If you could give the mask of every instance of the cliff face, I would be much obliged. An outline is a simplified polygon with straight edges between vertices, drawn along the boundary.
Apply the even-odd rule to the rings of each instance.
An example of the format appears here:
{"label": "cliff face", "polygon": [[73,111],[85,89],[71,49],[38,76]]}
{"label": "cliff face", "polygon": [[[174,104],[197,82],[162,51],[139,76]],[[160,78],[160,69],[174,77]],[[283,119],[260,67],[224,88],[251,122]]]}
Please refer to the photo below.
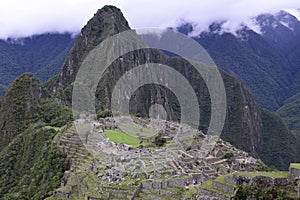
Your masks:
{"label": "cliff face", "polygon": [[2,99],[0,103],[1,112],[0,113],[0,150],[11,142],[25,127],[28,119],[34,106],[36,105],[43,95],[43,91],[38,79],[31,74],[25,73],[16,79],[11,85]]}
{"label": "cliff face", "polygon": [[[281,169],[287,168],[289,162],[300,161],[300,157],[296,152],[300,149],[300,145],[286,127],[279,117],[261,109],[256,103],[252,96],[244,87],[240,81],[224,72],[221,72],[225,84],[227,99],[227,111],[226,122],[221,137],[235,146],[250,153],[255,156],[259,156],[268,164]],[[210,99],[208,90],[201,76],[197,75],[195,69],[182,59],[175,57],[169,57],[159,50],[140,50],[131,52],[114,61],[98,84],[96,95],[97,99],[96,107],[99,110],[110,108],[110,101],[112,90],[119,79],[125,72],[139,65],[145,64],[146,62],[166,64],[179,72],[188,79],[199,98],[200,106],[200,129],[206,131],[210,120]],[[47,84],[52,94],[68,105],[71,105],[72,84],[75,80],[76,74],[80,65],[89,52],[106,38],[120,32],[130,29],[126,20],[119,9],[111,6],[106,6],[98,11],[82,30],[80,36],[71,50],[63,66],[60,74]],[[180,117],[180,107],[177,99],[172,92],[165,88],[152,84],[139,88],[131,98],[130,105],[131,113],[138,113],[147,117],[148,108],[154,103],[163,104],[168,113],[168,118],[177,121]]]}

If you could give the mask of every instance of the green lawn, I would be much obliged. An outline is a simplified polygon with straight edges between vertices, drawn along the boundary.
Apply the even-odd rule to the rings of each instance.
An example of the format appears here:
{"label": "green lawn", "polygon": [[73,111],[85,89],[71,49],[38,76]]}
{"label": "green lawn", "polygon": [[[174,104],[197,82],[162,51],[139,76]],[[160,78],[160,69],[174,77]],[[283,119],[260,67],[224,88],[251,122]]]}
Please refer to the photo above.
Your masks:
{"label": "green lawn", "polygon": [[119,126],[120,129],[122,130],[126,130],[126,131],[131,133],[137,136],[146,137],[144,138],[151,137],[153,136],[153,134],[152,130],[148,127],[142,127],[137,125],[133,123],[121,123]]}
{"label": "green lawn", "polygon": [[145,142],[144,142],[140,144],[141,140],[140,140],[136,137],[122,132],[118,130],[105,130],[104,133],[110,140],[110,141],[118,143],[123,143],[129,145],[133,147],[137,147],[141,145],[146,146],[149,144]]}
{"label": "green lawn", "polygon": [[290,166],[290,168],[299,169],[300,169],[300,163],[291,163]]}
{"label": "green lawn", "polygon": [[239,172],[236,174],[243,176],[252,177],[259,176],[263,176],[275,178],[287,178],[288,176],[288,172],[276,171],[278,172]]}

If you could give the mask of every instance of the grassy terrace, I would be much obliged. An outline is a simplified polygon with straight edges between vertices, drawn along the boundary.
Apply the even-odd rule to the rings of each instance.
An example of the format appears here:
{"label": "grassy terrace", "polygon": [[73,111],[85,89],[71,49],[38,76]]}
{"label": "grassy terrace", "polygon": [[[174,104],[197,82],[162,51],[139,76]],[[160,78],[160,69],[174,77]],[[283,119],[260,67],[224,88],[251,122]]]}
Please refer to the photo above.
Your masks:
{"label": "grassy terrace", "polygon": [[233,194],[218,190],[214,188],[213,189],[212,183],[213,181],[211,180],[207,180],[209,181],[204,182],[200,187],[204,189],[218,193],[229,197],[233,196]]}
{"label": "grassy terrace", "polygon": [[53,129],[58,132],[59,131],[62,129],[58,127],[48,126],[43,127],[46,129]]}
{"label": "grassy terrace", "polygon": [[127,131],[137,135],[137,136],[146,137],[144,138],[152,137],[153,135],[153,134],[152,130],[148,127],[142,127],[132,123],[122,123],[121,125],[120,123],[120,128],[124,130],[128,130]]}
{"label": "grassy terrace", "polygon": [[300,163],[291,163],[290,166],[290,168],[299,169],[300,169]]}
{"label": "grassy terrace", "polygon": [[229,186],[236,188],[237,186],[234,184],[228,183],[230,182],[225,182],[224,180],[224,176],[220,176],[216,178],[215,181]]}
{"label": "grassy terrace", "polygon": [[138,138],[128,134],[122,132],[117,130],[105,130],[104,133],[110,140],[110,141],[118,143],[123,143],[129,145],[133,147],[137,147],[141,145],[145,146],[149,145],[149,144],[145,142],[141,143],[142,141],[138,139]]}
{"label": "grassy terrace", "polygon": [[287,178],[288,176],[288,172],[284,172],[278,171],[279,172],[275,171],[277,172],[237,172],[238,175],[242,176],[251,177],[260,176],[264,176],[274,178]]}

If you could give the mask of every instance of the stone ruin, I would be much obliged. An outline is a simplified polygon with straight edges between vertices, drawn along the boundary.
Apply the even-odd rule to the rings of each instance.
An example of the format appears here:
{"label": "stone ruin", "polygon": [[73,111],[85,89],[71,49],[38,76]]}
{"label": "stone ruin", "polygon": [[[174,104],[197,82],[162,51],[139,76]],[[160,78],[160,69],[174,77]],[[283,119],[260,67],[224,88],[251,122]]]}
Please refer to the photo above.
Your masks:
{"label": "stone ruin", "polygon": [[[206,136],[200,131],[197,132],[198,139],[191,144],[189,150],[185,151],[184,148],[178,148],[178,145],[174,143],[166,146],[166,148],[158,149],[151,151],[147,148],[134,148],[122,143],[115,143],[106,138],[101,130],[110,127],[107,129],[116,129],[118,126],[117,122],[112,118],[107,118],[103,119],[99,119],[99,123],[102,128],[95,134],[100,134],[103,138],[101,141],[96,143],[95,146],[102,160],[98,162],[107,163],[107,166],[103,166],[99,170],[105,170],[105,173],[99,173],[99,177],[103,180],[110,180],[111,184],[117,184],[118,181],[123,181],[125,173],[120,172],[130,172],[130,178],[137,178],[138,175],[148,179],[160,178],[165,175],[170,176],[175,176],[195,174],[202,174],[197,177],[197,182],[203,182],[210,179],[213,179],[228,172],[252,170],[252,166],[256,165],[257,161],[246,153],[237,149],[228,143],[213,136]],[[165,121],[163,136],[175,139],[176,133],[180,127],[178,123],[174,123]],[[210,152],[203,151],[201,144],[201,141],[210,142],[214,145]],[[144,127],[150,123],[149,119],[134,118],[134,121]],[[225,153],[233,153],[232,158],[224,158]],[[172,149],[172,145],[177,146],[175,149]],[[189,132],[191,129],[184,128]],[[108,155],[108,159],[107,157],[102,155]]]}
{"label": "stone ruin", "polygon": [[295,182],[296,186],[297,193],[300,198],[300,163],[291,163],[289,169],[289,180],[293,182]]}
{"label": "stone ruin", "polygon": [[[121,199],[127,198],[132,199],[137,196],[147,199],[151,198],[158,199],[160,198],[152,194],[154,190],[159,195],[174,195],[169,188],[183,188],[188,184],[195,184],[200,186],[203,183],[211,180],[214,189],[230,194],[234,194],[236,187],[224,183],[238,184],[244,182],[252,183],[259,181],[273,186],[288,184],[287,179],[272,179],[264,177],[256,177],[251,179],[236,175],[235,172],[247,171],[245,172],[253,171],[259,162],[247,153],[237,149],[228,143],[220,139],[213,136],[206,136],[200,131],[197,132],[195,141],[191,143],[190,148],[185,150],[179,147],[173,148],[177,143],[168,143],[165,147],[152,150],[144,147],[138,148],[134,148],[126,144],[113,142],[106,138],[103,131],[104,127],[111,127],[118,130],[118,123],[111,118],[94,121],[94,130],[88,139],[95,142],[89,144],[92,148],[98,152],[97,160],[92,160],[90,164],[86,166],[86,170],[94,173],[98,180],[95,180],[103,193],[119,195]],[[165,122],[163,135],[175,140],[176,132],[180,126],[177,123]],[[199,192],[198,199],[209,199],[212,195],[217,199],[226,199],[226,196],[199,187]],[[132,189],[127,192],[111,188],[118,188],[128,180],[140,180],[140,185],[134,185],[131,181],[125,186]],[[296,167],[290,167],[290,180],[299,180],[300,174],[300,170]],[[144,127],[150,122],[143,119],[134,119]],[[210,151],[202,150],[203,141],[211,146]],[[225,183],[216,181],[219,176],[224,176]],[[72,143],[69,145],[72,150],[75,144]],[[229,174],[233,174],[233,176],[226,176]],[[298,191],[300,192],[299,186]]]}

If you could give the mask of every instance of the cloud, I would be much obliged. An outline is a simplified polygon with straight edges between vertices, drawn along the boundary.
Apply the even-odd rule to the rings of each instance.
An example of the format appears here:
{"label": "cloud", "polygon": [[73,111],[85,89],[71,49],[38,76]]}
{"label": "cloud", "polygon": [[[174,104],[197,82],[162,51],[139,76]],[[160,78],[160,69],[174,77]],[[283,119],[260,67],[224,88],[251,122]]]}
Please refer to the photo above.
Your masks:
{"label": "cloud", "polygon": [[293,15],[300,21],[300,9],[286,9],[286,11]]}
{"label": "cloud", "polygon": [[263,0],[259,1],[247,0],[190,0],[186,1],[182,0],[165,1],[155,0],[83,0],[10,0],[0,2],[0,38],[15,37],[21,37],[48,32],[79,32],[80,30],[98,9],[108,4],[117,6],[122,10],[132,28],[151,27],[163,27],[176,26],[183,20],[196,23],[198,24],[199,29],[205,29],[211,22],[215,21],[228,20],[227,27],[229,30],[241,22],[248,20],[252,16],[267,12],[273,13],[283,9],[294,9],[299,7],[299,0]]}
{"label": "cloud", "polygon": [[102,7],[109,2],[95,0],[12,0],[8,1],[0,1],[0,38],[14,37],[21,37],[48,32],[77,32],[86,24],[87,20],[93,16],[97,9]]}

